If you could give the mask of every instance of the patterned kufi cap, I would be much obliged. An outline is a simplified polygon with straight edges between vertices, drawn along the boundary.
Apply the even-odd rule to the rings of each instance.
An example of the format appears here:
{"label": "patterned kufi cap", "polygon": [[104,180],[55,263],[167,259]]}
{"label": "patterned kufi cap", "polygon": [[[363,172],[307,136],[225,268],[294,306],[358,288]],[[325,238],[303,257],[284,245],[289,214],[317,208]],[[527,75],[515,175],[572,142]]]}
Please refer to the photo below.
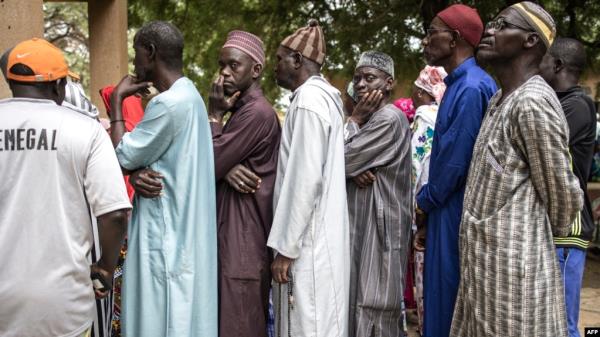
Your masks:
{"label": "patterned kufi cap", "polygon": [[264,47],[263,43],[261,39],[255,35],[248,32],[238,30],[234,30],[229,33],[227,37],[227,40],[223,46],[223,48],[229,47],[238,49],[245,53],[258,63],[264,66],[265,58]]}
{"label": "patterned kufi cap", "polygon": [[388,55],[384,53],[376,51],[367,51],[362,53],[355,69],[362,67],[371,67],[382,71],[394,78],[394,63],[392,58]]}
{"label": "patterned kufi cap", "polygon": [[307,58],[315,62],[320,65],[324,63],[326,49],[325,44],[324,35],[321,28],[315,19],[310,19],[308,26],[299,29],[281,42],[281,45],[295,51],[297,51]]}
{"label": "patterned kufi cap", "polygon": [[552,16],[539,5],[529,1],[525,1],[514,4],[509,8],[515,9],[541,37],[547,48],[549,48],[552,44],[556,35],[556,26]]}

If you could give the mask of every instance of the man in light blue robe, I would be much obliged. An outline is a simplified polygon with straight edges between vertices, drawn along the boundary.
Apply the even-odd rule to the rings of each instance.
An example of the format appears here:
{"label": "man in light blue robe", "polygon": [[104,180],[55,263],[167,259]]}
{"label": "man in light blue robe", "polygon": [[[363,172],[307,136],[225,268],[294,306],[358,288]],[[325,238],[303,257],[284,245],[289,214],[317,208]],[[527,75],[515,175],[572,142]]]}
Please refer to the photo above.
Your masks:
{"label": "man in light blue robe", "polygon": [[[127,75],[116,88],[112,96],[111,135],[121,167],[130,172],[149,167],[155,172],[134,172],[133,175],[151,174],[162,181],[157,186],[147,185],[143,177],[139,179],[129,231],[128,252],[124,267],[123,304],[123,330],[125,337],[217,337],[217,259],[215,182],[212,143],[205,105],[193,83],[181,74],[183,39],[178,29],[167,22],[151,22],[140,29],[134,39],[136,79]],[[142,120],[132,132],[125,134],[121,111],[122,99],[137,92],[143,92],[150,84],[150,80],[160,93],[149,102]],[[156,197],[146,197],[162,189]]]}

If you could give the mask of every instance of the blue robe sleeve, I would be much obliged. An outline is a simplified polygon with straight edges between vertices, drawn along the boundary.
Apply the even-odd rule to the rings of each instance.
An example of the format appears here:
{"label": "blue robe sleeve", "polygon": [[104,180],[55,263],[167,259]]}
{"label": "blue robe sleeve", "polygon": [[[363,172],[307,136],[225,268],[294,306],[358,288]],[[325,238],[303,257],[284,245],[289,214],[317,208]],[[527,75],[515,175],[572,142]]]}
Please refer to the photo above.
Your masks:
{"label": "blue robe sleeve", "polygon": [[155,99],[155,101],[148,105],[143,118],[137,126],[130,132],[125,134],[116,149],[117,157],[121,166],[126,169],[131,170],[139,169],[148,166],[158,160],[168,148],[174,136],[175,130],[172,113],[169,112],[168,106],[160,101]]}
{"label": "blue robe sleeve", "polygon": [[461,189],[465,184],[474,146],[481,124],[481,120],[488,103],[488,98],[482,90],[468,87],[458,97],[460,101],[455,104],[455,115],[446,132],[439,139],[437,160],[430,163],[429,182],[422,187],[417,196],[417,205],[426,212],[442,207],[450,196]]}

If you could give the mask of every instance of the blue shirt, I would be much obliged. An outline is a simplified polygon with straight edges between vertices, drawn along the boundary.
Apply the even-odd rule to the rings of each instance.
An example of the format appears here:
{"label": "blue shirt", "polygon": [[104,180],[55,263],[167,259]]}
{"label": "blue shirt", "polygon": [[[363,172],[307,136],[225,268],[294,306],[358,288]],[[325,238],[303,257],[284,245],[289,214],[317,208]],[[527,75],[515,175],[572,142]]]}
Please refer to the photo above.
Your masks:
{"label": "blue shirt", "polygon": [[147,337],[193,337],[197,336],[216,337],[218,332],[216,213],[215,178],[212,139],[204,103],[193,83],[188,78],[180,78],[166,91],[153,98],[147,106],[143,119],[132,132],[126,134],[117,148],[117,156],[121,165],[130,170],[148,167],[162,174],[163,191],[160,197],[149,199],[135,195],[134,207],[128,231],[128,251],[124,266],[123,303],[123,330],[126,337],[142,336]]}
{"label": "blue shirt", "polygon": [[447,89],[440,104],[435,127],[429,170],[429,181],[420,191],[417,196],[417,203],[421,209],[428,213],[437,208],[444,207],[451,196],[458,192],[463,193],[474,145],[489,99],[497,90],[494,80],[476,64],[475,59],[471,57],[465,61],[444,79]]}
{"label": "blue shirt", "polygon": [[474,146],[489,100],[497,90],[494,80],[476,64],[474,58],[468,58],[444,79],[447,87],[439,108],[434,132],[429,171],[429,180],[417,194],[417,205],[428,213],[424,278],[424,337],[445,337],[449,335],[452,318],[459,282],[459,263],[458,240],[466,181]]}

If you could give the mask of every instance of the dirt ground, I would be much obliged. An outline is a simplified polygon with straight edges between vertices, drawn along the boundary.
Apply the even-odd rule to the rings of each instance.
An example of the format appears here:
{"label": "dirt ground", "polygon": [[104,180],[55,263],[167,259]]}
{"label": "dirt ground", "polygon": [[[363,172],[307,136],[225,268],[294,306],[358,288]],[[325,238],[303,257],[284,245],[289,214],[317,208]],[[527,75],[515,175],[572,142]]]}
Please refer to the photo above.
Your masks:
{"label": "dirt ground", "polygon": [[[584,327],[600,327],[600,255],[589,252],[587,256],[581,298],[579,325],[580,333],[582,337],[584,336]],[[408,334],[409,337],[420,337],[416,330],[417,326],[416,316],[414,312],[407,312]]]}

